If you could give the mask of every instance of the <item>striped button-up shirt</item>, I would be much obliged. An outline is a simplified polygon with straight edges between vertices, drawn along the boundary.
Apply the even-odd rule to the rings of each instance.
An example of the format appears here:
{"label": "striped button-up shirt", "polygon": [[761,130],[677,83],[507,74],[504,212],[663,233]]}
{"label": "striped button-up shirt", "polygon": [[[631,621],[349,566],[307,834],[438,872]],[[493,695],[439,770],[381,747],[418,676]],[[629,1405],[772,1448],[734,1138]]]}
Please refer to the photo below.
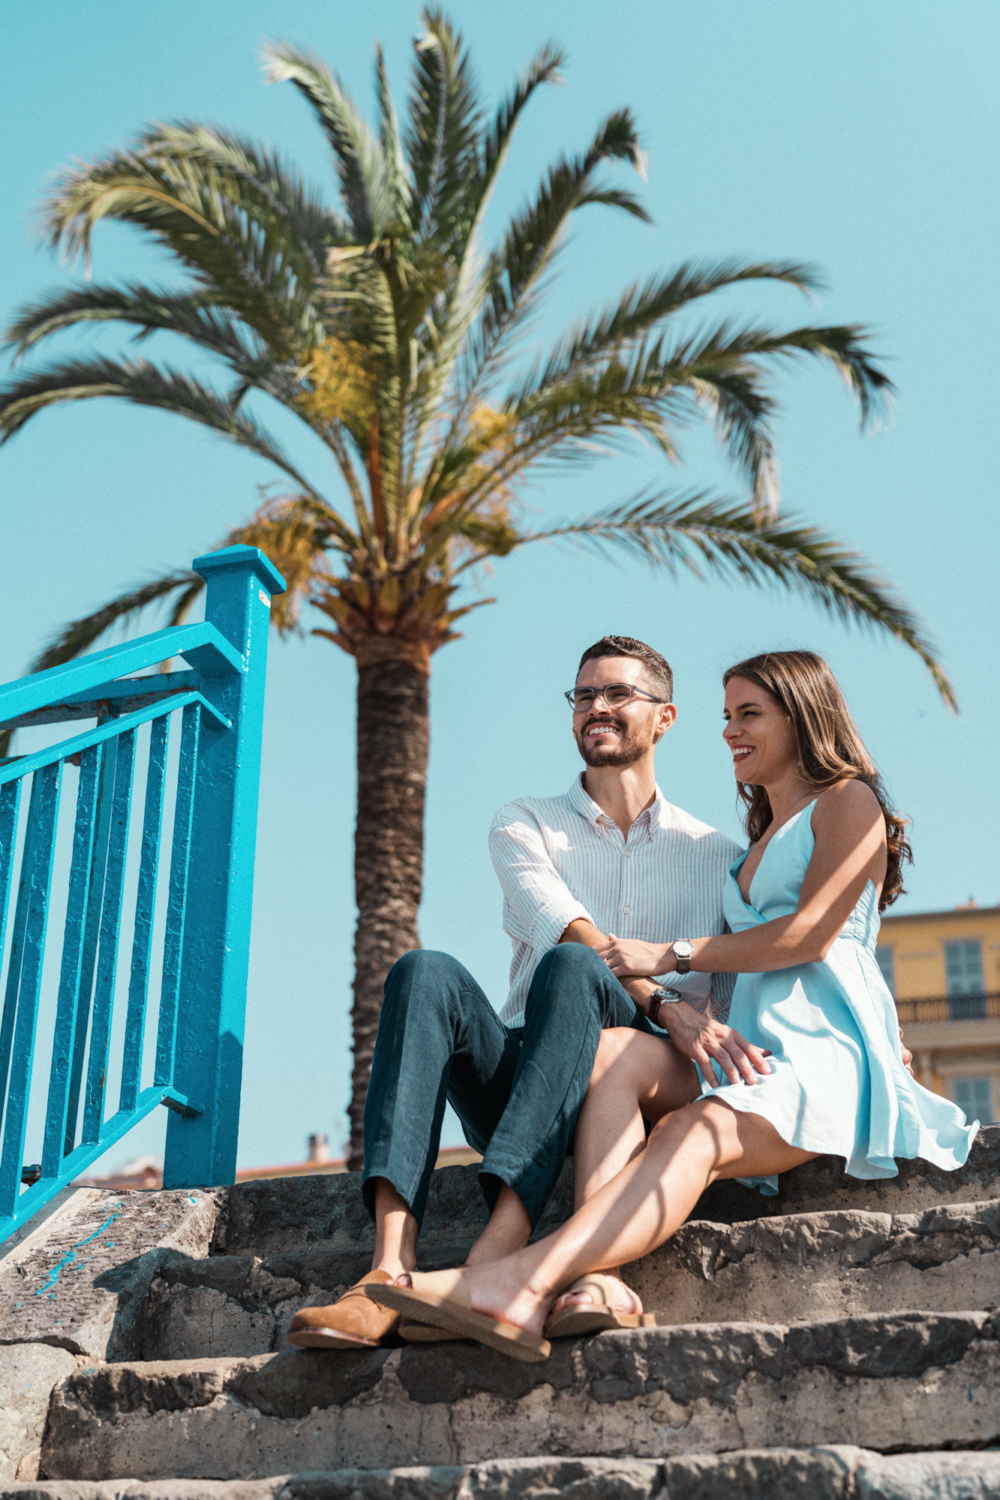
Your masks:
{"label": "striped button-up shirt", "polygon": [[[490,852],[504,895],[503,925],[513,942],[509,997],[499,1015],[508,1026],[523,1026],[527,993],[537,964],[573,920],[583,918],[616,937],[659,943],[718,934],[723,930],[722,895],[730,864],[741,851],[736,842],[667,802],[657,787],[654,802],[633,822],[626,840],[616,823],[587,795],[581,774],[564,796],[521,799],[506,804],[496,815],[490,833]],[[672,972],[661,981],[683,993],[685,999],[704,1011],[711,993],[713,1013],[727,1016],[736,976]]]}

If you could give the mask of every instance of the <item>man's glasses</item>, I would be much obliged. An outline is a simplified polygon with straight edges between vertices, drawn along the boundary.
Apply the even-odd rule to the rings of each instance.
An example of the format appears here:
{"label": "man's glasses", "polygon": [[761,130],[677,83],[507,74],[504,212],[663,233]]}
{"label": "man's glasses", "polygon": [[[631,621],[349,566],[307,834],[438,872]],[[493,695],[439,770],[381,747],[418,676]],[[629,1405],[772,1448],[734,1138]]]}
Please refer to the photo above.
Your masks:
{"label": "man's glasses", "polygon": [[585,712],[594,706],[602,698],[607,708],[611,710],[622,707],[635,697],[656,703],[661,703],[666,701],[646,691],[625,683],[608,684],[604,689],[584,688],[576,688],[563,693],[574,712]]}

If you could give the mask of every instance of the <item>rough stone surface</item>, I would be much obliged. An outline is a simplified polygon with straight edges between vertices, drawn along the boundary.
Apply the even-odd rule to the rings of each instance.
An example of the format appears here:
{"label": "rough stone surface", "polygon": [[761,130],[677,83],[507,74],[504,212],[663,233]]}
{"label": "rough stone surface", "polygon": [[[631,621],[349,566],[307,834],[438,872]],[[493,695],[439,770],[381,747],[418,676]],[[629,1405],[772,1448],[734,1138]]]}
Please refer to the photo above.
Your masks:
{"label": "rough stone surface", "polygon": [[54,1391],[41,1471],[59,1478],[260,1477],[279,1471],[419,1463],[443,1465],[535,1456],[657,1459],[733,1449],[855,1442],[878,1451],[986,1445],[1000,1441],[1000,1328],[991,1315],[910,1313],[791,1324],[706,1324],[611,1333],[583,1341],[562,1341],[546,1364],[524,1365],[471,1345],[452,1344],[334,1355],[311,1351],[235,1360],[109,1365],[72,1374]]}
{"label": "rough stone surface", "polygon": [[[264,1500],[466,1500],[569,1496],[576,1500],[706,1500],[717,1495],[852,1500],[973,1500],[1000,1493],[999,1454],[924,1450],[986,1448],[1000,1438],[1000,1126],[982,1130],[964,1169],[946,1174],[922,1162],[901,1163],[898,1177],[877,1182],[849,1180],[839,1159],[821,1158],[781,1178],[779,1197],[768,1199],[733,1182],[713,1185],[675,1239],[626,1273],[664,1326],[558,1343],[550,1362],[529,1367],[461,1343],[335,1355],[287,1349],[282,1333],[298,1307],[330,1301],[367,1269],[373,1236],[355,1174],[251,1183],[209,1193],[74,1193],[0,1258],[0,1448],[0,1493],[88,1500]],[[420,1249],[424,1268],[457,1263],[486,1219],[475,1166],[435,1172]],[[545,1234],[572,1210],[572,1162],[568,1163],[536,1233]],[[49,1406],[38,1482],[30,1479]]]}
{"label": "rough stone surface", "polygon": [[[895,1216],[856,1209],[778,1216],[731,1225],[690,1222],[662,1248],[624,1271],[659,1324],[728,1321],[785,1321],[917,1308],[945,1312],[994,1308],[1000,1300],[1000,1198]],[[292,1315],[302,1307],[332,1302],[369,1267],[367,1253],[322,1247],[266,1257],[220,1255],[194,1260],[177,1259],[164,1266],[151,1286],[143,1321],[141,1357],[147,1360],[249,1356],[286,1349],[285,1333]],[[425,1270],[461,1262],[462,1248],[438,1242],[422,1255]]]}
{"label": "rough stone surface", "polygon": [[693,1454],[660,1462],[625,1459],[528,1458],[477,1464],[277,1475],[259,1480],[167,1480],[47,1481],[0,1486],[0,1500],[554,1500],[705,1500],[823,1500],[994,1500],[1000,1492],[1000,1453],[975,1451],[938,1452],[885,1456],[853,1446],[741,1450],[720,1454]]}
{"label": "rough stone surface", "polygon": [[[921,1159],[897,1161],[898,1175],[892,1178],[863,1181],[846,1176],[842,1158],[820,1157],[780,1177],[774,1212],[786,1214],[845,1208],[866,1208],[894,1213],[917,1213],[942,1204],[968,1202],[1000,1197],[1000,1124],[981,1127],[965,1164],[955,1171],[945,1171]],[[717,1217],[699,1210],[693,1217]]]}
{"label": "rough stone surface", "polygon": [[217,1210],[216,1194],[183,1189],[153,1194],[80,1189],[0,1263],[0,1345],[36,1342],[54,1345],[92,1359],[137,1358],[141,1345],[141,1321],[147,1294],[155,1273],[172,1260],[207,1255]]}
{"label": "rough stone surface", "polygon": [[1000,1302],[1000,1198],[967,1204],[952,1204],[914,1214],[888,1214],[856,1209],[778,1216],[732,1225],[688,1222],[669,1243],[623,1272],[660,1324],[726,1320],[781,1322],[915,1308],[945,1312],[995,1308]]}
{"label": "rough stone surface", "polygon": [[[769,1198],[736,1182],[719,1182],[706,1191],[690,1217],[729,1224],[781,1214],[864,1208],[893,1214],[918,1213],[941,1204],[1000,1198],[1000,1125],[982,1127],[963,1168],[947,1173],[923,1161],[900,1161],[898,1177],[867,1182],[845,1176],[842,1158],[822,1157],[780,1177],[778,1197]],[[359,1173],[248,1182],[224,1191],[212,1246],[212,1255],[256,1255],[263,1258],[322,1245],[334,1250],[370,1252],[374,1239],[373,1227],[361,1200]],[[438,1242],[467,1248],[485,1223],[487,1212],[475,1165],[443,1168],[433,1174],[421,1242],[429,1250]],[[567,1162],[536,1232],[544,1235],[571,1214],[573,1194],[572,1160]]]}
{"label": "rough stone surface", "polygon": [[[212,1247],[212,1254],[274,1256],[318,1246],[335,1251],[371,1253],[375,1229],[361,1198],[359,1173],[245,1182],[227,1190],[221,1204]],[[466,1249],[480,1232],[489,1214],[478,1183],[478,1166],[446,1167],[433,1173],[420,1241],[426,1247],[441,1243]],[[535,1233],[545,1234],[573,1213],[573,1162],[567,1161]]]}
{"label": "rough stone surface", "polygon": [[855,1500],[995,1500],[1000,1494],[1000,1452],[960,1452],[913,1453],[888,1457],[870,1453],[861,1454],[855,1473]]}
{"label": "rough stone surface", "polygon": [[[171,1261],[151,1283],[143,1321],[141,1357],[148,1360],[248,1356],[286,1348],[285,1333],[292,1316],[303,1306],[327,1304],[335,1300],[370,1268],[370,1252],[324,1248],[273,1255],[263,1260],[255,1256],[217,1255],[204,1259]],[[439,1241],[421,1254],[421,1267],[431,1270],[462,1263],[467,1247]]]}
{"label": "rough stone surface", "polygon": [[0,1480],[15,1479],[18,1467],[25,1455],[40,1447],[52,1390],[56,1382],[76,1370],[76,1359],[68,1352],[41,1344],[28,1343],[0,1348]]}

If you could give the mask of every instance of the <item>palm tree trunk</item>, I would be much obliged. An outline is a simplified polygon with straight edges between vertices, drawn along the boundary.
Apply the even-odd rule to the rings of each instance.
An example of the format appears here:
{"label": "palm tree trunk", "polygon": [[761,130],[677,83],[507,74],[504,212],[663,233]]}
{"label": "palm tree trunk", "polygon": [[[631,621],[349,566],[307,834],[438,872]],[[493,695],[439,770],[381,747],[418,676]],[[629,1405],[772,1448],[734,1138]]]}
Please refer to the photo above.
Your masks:
{"label": "palm tree trunk", "polygon": [[355,885],[358,916],[356,932],[353,1019],[353,1063],[348,1169],[359,1170],[363,1163],[363,1113],[386,975],[394,962],[404,953],[419,946],[417,917],[422,888],[424,802],[429,745],[428,689],[429,652],[425,644],[384,636],[368,638],[358,648],[357,743],[357,817],[355,841]]}

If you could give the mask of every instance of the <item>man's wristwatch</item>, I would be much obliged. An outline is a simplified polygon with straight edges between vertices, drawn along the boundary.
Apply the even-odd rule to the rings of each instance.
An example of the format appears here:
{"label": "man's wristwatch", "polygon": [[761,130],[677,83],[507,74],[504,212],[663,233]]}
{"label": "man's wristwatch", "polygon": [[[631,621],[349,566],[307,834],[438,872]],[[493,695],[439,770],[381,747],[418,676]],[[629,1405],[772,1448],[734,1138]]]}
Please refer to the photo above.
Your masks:
{"label": "man's wristwatch", "polygon": [[675,968],[677,973],[684,974],[690,972],[692,959],[694,952],[692,941],[687,940],[678,940],[671,943],[675,959]]}
{"label": "man's wristwatch", "polygon": [[682,996],[677,990],[660,988],[653,991],[649,998],[649,1009],[646,1015],[652,1024],[664,1028],[659,1018],[661,1009],[665,1005],[673,1005],[682,1000]]}

